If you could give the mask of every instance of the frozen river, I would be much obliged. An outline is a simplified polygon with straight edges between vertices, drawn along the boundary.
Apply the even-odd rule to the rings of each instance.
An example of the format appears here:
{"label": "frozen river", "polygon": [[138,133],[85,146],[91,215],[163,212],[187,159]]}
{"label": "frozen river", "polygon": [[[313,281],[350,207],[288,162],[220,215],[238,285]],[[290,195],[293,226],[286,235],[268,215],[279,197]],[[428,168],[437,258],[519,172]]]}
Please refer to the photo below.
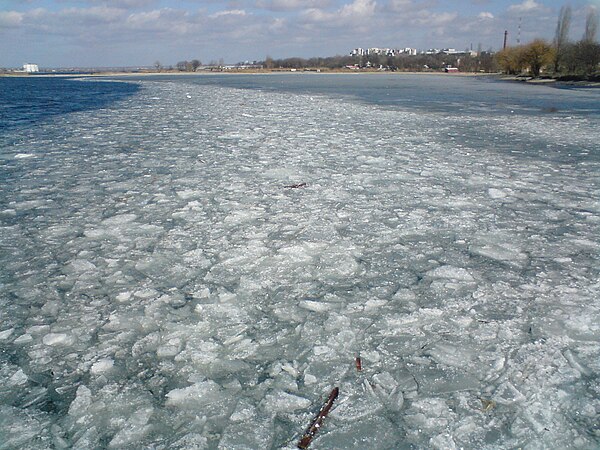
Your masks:
{"label": "frozen river", "polygon": [[[0,449],[98,448],[193,449],[293,449],[334,386],[340,393],[310,449],[597,449],[600,445],[600,90],[561,89],[443,76],[296,75],[147,78],[122,82],[0,79],[0,97],[11,92],[12,111],[5,101],[0,131]],[[19,90],[35,94],[24,111]],[[52,104],[35,103],[52,86]]]}

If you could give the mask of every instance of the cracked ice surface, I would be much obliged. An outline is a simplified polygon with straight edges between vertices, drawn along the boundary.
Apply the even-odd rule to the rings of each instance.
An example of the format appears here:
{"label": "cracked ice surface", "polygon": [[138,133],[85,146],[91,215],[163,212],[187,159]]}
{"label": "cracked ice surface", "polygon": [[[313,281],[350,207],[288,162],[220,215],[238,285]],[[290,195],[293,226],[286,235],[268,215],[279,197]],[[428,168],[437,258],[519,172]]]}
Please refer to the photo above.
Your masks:
{"label": "cracked ice surface", "polygon": [[[595,117],[557,119],[551,116],[459,115],[388,108],[320,96],[145,81],[136,95],[112,107],[62,116],[2,138],[3,190],[0,207],[1,233],[0,426],[5,436],[0,448],[68,448],[243,449],[293,447],[335,385],[341,394],[310,448],[530,448],[596,448],[600,443],[600,346],[598,157],[566,162],[496,150],[511,135],[518,146],[571,146],[585,156],[598,151],[600,128]],[[358,373],[353,360],[360,355],[363,369]],[[478,135],[478,147],[470,146],[469,135]]]}

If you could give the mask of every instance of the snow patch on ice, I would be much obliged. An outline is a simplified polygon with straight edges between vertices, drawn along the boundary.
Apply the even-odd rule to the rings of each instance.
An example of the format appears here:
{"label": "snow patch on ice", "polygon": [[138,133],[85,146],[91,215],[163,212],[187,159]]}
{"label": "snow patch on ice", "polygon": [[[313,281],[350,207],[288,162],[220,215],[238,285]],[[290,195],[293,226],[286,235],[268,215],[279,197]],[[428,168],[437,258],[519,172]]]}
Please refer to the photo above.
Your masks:
{"label": "snow patch on ice", "polygon": [[45,345],[52,346],[67,346],[72,344],[74,340],[74,337],[69,335],[65,333],[48,333],[43,337],[42,341]]}
{"label": "snow patch on ice", "polygon": [[183,408],[193,408],[200,407],[218,400],[221,396],[221,390],[218,384],[211,380],[199,382],[185,388],[173,389],[166,394],[167,399],[166,404],[168,406]]}
{"label": "snow patch on ice", "polygon": [[113,368],[114,364],[114,360],[109,358],[105,358],[96,362],[92,365],[90,369],[90,373],[97,375],[109,371]]}
{"label": "snow patch on ice", "polygon": [[445,265],[431,270],[426,273],[426,275],[432,278],[447,279],[454,280],[458,281],[471,282],[475,281],[473,277],[466,269],[449,265]]}

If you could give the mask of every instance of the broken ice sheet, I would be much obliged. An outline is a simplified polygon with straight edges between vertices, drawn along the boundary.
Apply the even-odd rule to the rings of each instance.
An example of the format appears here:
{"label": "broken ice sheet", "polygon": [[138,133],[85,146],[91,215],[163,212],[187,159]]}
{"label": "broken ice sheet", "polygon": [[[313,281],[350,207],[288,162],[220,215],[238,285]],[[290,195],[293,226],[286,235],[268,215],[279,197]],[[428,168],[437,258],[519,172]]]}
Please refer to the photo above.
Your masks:
{"label": "broken ice sheet", "polygon": [[[289,442],[302,433],[330,387],[341,385],[341,396],[312,444],[316,448],[437,448],[598,447],[596,374],[599,369],[597,270],[599,212],[596,192],[598,127],[597,93],[587,90],[562,90],[460,78],[378,76],[290,77],[284,75],[142,79],[135,94],[103,107],[58,115],[0,133],[2,184],[0,207],[0,324],[1,422],[10,427],[9,442],[23,448],[62,447],[268,448]],[[530,105],[561,101],[565,114],[542,114]],[[68,81],[84,91],[106,81]],[[495,402],[496,408],[483,413],[479,397]],[[35,92],[54,81],[38,78]],[[355,357],[362,357],[362,371],[356,371]],[[304,183],[305,189],[283,188]]]}
{"label": "broken ice sheet", "polygon": [[0,405],[0,428],[2,430],[2,441],[0,444],[0,448],[13,449],[26,447],[33,449],[42,449],[47,447],[44,441],[51,442],[49,429],[50,419],[47,414],[37,411],[23,411],[22,409],[5,405]]}
{"label": "broken ice sheet", "polygon": [[414,377],[418,385],[418,391],[423,394],[434,395],[445,394],[464,391],[476,391],[480,389],[480,381],[470,371],[460,368],[433,363],[427,364],[429,361],[425,358],[421,363],[410,365],[410,372]]}
{"label": "broken ice sheet", "polygon": [[519,240],[515,236],[511,236],[505,232],[497,231],[498,232],[487,234],[480,234],[475,237],[470,249],[473,254],[477,255],[512,266],[520,268],[525,267],[528,262],[528,256],[522,250],[519,244]]}
{"label": "broken ice sheet", "polygon": [[378,450],[388,449],[397,445],[402,439],[402,433],[395,424],[385,417],[370,417],[354,422],[349,425],[341,425],[332,430],[325,430],[319,433],[310,448],[321,449],[359,449],[366,445],[371,449]]}

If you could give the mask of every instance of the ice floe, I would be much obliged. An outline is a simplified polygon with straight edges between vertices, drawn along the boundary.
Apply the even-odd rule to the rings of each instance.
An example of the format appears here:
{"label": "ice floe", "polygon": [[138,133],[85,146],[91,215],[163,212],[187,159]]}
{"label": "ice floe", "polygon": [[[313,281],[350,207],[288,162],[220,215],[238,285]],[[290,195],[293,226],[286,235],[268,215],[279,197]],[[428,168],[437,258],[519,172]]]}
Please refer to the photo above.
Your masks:
{"label": "ice floe", "polygon": [[[600,345],[598,156],[598,114],[573,112],[564,122],[540,113],[492,105],[493,113],[443,113],[437,108],[369,104],[346,98],[269,89],[243,90],[183,79],[175,81],[142,80],[138,93],[111,106],[57,116],[42,123],[12,129],[0,138],[4,189],[0,197],[0,410],[1,448],[126,448],[221,449],[292,448],[335,386],[341,392],[310,447],[315,449],[466,448],[598,448],[600,441]],[[446,80],[459,90],[471,86],[503,92],[520,87],[470,80]]]}

